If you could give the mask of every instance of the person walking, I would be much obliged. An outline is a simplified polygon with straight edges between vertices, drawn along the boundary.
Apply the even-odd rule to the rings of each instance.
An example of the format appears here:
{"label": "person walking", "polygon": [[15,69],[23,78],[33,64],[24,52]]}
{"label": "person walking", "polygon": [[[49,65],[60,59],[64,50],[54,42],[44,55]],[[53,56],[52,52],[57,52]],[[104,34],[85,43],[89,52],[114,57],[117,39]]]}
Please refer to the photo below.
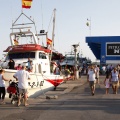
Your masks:
{"label": "person walking", "polygon": [[82,67],[80,65],[79,68],[79,78],[81,78]]}
{"label": "person walking", "polygon": [[95,70],[96,74],[95,75],[96,81],[99,85],[99,72],[100,70],[98,66],[96,65],[95,64]]}
{"label": "person walking", "polygon": [[64,81],[66,84],[66,80],[67,81],[70,74],[70,71],[66,65],[65,68],[65,77]]}
{"label": "person walking", "polygon": [[120,79],[119,71],[118,73],[116,66],[111,72],[111,80],[110,80],[112,83],[113,94],[117,94],[118,89],[119,85],[119,77]]}
{"label": "person walking", "polygon": [[27,91],[28,87],[28,79],[30,79],[30,76],[28,71],[26,71],[26,66],[23,65],[21,70],[18,71],[13,75],[14,79],[15,77],[18,82],[19,94],[18,101],[18,105],[19,107],[21,103],[20,102],[22,93],[23,95],[24,93],[24,105],[27,106],[28,105],[27,100],[28,94],[27,96],[28,92],[28,89]]}
{"label": "person walking", "polygon": [[70,68],[70,75],[72,80],[75,80],[74,67]]}
{"label": "person walking", "polygon": [[107,76],[106,77],[104,81],[104,83],[106,90],[106,94],[109,94],[110,82],[110,76],[109,75]]}
{"label": "person walking", "polygon": [[60,75],[60,70],[58,66],[56,66],[54,73],[56,75]]}
{"label": "person walking", "polygon": [[95,76],[96,73],[93,65],[91,65],[88,71],[87,80],[89,83],[91,91],[91,94],[94,95],[95,93],[95,85],[96,81]]}
{"label": "person walking", "polygon": [[0,71],[0,96],[1,104],[5,104],[5,100],[4,102],[6,93],[5,86],[5,81],[10,81],[3,76],[3,75],[5,71],[2,69]]}

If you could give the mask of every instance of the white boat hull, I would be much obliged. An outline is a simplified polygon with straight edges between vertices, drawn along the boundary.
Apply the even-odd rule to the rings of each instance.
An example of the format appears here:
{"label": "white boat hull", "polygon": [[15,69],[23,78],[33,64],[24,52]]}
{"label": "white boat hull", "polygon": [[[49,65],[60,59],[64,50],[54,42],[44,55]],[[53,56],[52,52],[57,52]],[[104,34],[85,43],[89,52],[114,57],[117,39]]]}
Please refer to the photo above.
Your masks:
{"label": "white boat hull", "polygon": [[[29,87],[28,90],[28,96],[31,97],[35,97],[39,96],[39,95],[44,93],[50,90],[54,90],[54,88],[63,82],[63,76],[57,75],[51,75],[53,74],[49,75],[42,75],[38,73],[34,74],[36,73],[30,73],[30,80],[28,80]],[[16,70],[3,69],[5,70],[4,76],[6,77],[4,78],[10,79],[15,81],[15,78],[13,78],[13,75],[18,71]],[[9,85],[9,82],[6,82],[6,89]],[[5,96],[8,97],[8,94]]]}

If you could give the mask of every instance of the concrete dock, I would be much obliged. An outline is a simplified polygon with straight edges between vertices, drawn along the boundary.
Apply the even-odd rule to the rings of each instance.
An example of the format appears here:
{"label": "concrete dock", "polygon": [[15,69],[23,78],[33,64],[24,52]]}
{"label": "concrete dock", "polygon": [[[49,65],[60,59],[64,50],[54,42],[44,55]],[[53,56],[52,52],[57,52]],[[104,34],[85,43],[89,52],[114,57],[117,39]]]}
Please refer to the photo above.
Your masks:
{"label": "concrete dock", "polygon": [[[22,105],[19,107],[10,103],[10,99],[6,99],[7,104],[3,105],[0,105],[0,120],[59,120],[63,119],[68,120],[104,120],[102,119],[110,120],[114,120],[112,119],[119,120],[120,118],[120,91],[118,91],[118,94],[112,94],[112,90],[111,87],[108,95],[105,94],[105,88],[103,82],[105,77],[104,76],[100,76],[100,84],[96,84],[96,91],[94,96],[91,95],[90,89],[88,84],[86,80],[86,76],[82,76],[82,78],[78,80],[72,81],[68,81],[64,83],[57,87],[56,91],[48,91],[45,95],[41,95],[35,98],[29,98],[29,106],[25,107]],[[46,99],[46,96],[50,97],[52,99]]]}

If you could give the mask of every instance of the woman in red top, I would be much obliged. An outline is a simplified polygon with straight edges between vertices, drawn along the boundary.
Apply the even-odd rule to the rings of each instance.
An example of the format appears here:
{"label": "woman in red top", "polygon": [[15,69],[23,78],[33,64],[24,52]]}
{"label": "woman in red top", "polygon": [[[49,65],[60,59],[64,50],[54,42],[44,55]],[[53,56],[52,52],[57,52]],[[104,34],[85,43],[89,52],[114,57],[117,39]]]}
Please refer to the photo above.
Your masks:
{"label": "woman in red top", "polygon": [[21,64],[18,64],[17,68],[16,66],[16,70],[21,70],[22,69]]}

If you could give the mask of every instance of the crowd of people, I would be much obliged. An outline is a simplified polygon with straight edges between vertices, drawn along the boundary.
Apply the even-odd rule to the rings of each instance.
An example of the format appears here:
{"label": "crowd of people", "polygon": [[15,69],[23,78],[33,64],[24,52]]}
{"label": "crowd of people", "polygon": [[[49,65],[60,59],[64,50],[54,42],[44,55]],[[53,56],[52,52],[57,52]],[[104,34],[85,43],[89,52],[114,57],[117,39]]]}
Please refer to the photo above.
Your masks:
{"label": "crowd of people", "polygon": [[[22,68],[22,66],[23,65],[19,64],[16,66],[15,67],[15,63],[13,59],[11,57],[8,63],[8,68],[10,69],[17,70],[21,70]],[[31,59],[29,57],[27,63],[26,61],[27,65],[27,70],[28,72],[32,72],[33,68],[33,64]]]}
{"label": "crowd of people", "polygon": [[[9,69],[14,69],[18,70],[13,76],[13,78],[15,78],[17,82],[18,80],[18,93],[19,93],[18,97],[18,101],[17,105],[20,106],[21,103],[20,102],[22,94],[24,94],[24,105],[26,106],[28,105],[27,101],[28,91],[27,92],[28,86],[28,80],[30,79],[29,72],[32,71],[32,59],[31,61],[29,57],[27,62],[28,64],[27,68],[26,69],[26,65],[17,64],[19,65],[16,67],[15,68],[15,63],[13,59],[10,59],[9,64],[8,62]],[[0,71],[0,101],[1,99],[0,104],[5,104],[5,98],[6,92],[5,85],[5,81],[10,81],[10,79],[6,79],[4,76],[4,72],[5,72],[2,68]]]}
{"label": "crowd of people", "polygon": [[[120,67],[119,63],[118,65],[114,65],[110,64],[112,65],[87,65],[79,66],[78,68],[79,76],[80,79],[81,75],[87,75],[87,80],[89,83],[91,90],[91,94],[94,95],[95,93],[95,85],[96,83],[99,84],[99,75],[104,75],[106,76],[104,82],[104,83],[106,90],[106,94],[110,93],[109,92],[109,88],[112,87],[114,95],[115,94],[117,94],[118,89],[119,85],[120,75]],[[73,67],[69,67],[69,68],[66,66],[61,69],[61,73],[66,76],[71,75],[71,77],[74,81],[76,79],[75,76],[76,78],[75,73],[75,68]],[[60,68],[59,69],[60,71]],[[59,73],[60,75],[60,72]]]}
{"label": "crowd of people", "polygon": [[[104,84],[106,89],[106,94],[110,93],[109,92],[109,88],[112,87],[113,93],[113,94],[117,94],[119,85],[120,77],[120,65],[115,66],[111,65],[105,65],[101,66],[95,65],[89,65],[87,66],[81,67],[80,65],[77,69],[77,70],[79,73],[79,79],[81,76],[81,74],[84,74],[84,70],[86,70],[85,73],[87,76],[87,80],[89,83],[90,88],[91,90],[91,94],[94,95],[95,93],[95,87],[96,83],[99,84],[99,79],[100,71],[105,74],[106,78],[105,76]],[[27,69],[25,65],[18,64],[17,68],[16,66],[15,68],[15,63],[13,59],[10,59],[9,64],[8,62],[9,69],[14,69],[18,70],[13,76],[18,82],[19,93],[18,100],[18,104],[16,105],[20,106],[20,101],[22,93],[24,93],[24,105],[26,106],[28,105],[27,101],[27,97],[28,91],[27,92],[28,84],[28,80],[30,79],[29,72],[32,71],[32,61],[29,57],[27,62],[28,64]],[[61,68],[60,66],[56,66],[53,72],[54,74],[58,75],[62,75],[65,77],[65,81],[69,75],[71,79],[74,80],[76,79],[76,75],[75,74],[76,70],[74,66],[71,67],[66,65],[67,66],[65,66]],[[4,76],[4,71],[2,68],[0,71],[0,96],[1,104],[5,104],[5,96],[6,92],[5,87],[5,81],[9,81],[9,79],[6,79]]]}
{"label": "crowd of people", "polygon": [[[74,80],[76,79],[76,73],[75,75],[76,70],[74,66],[69,66],[67,65],[65,66],[60,67],[62,66],[56,66],[54,70],[53,69],[53,74],[58,75],[62,75],[66,78],[64,79],[67,80],[69,76],[69,79]],[[80,65],[77,69],[78,73],[78,77],[80,78],[81,76],[82,67],[81,69]]]}
{"label": "crowd of people", "polygon": [[[120,65],[115,66],[111,65],[107,66],[109,65],[106,65],[105,74],[106,78],[105,76],[104,84],[106,89],[106,94],[110,93],[109,92],[109,88],[112,87],[113,93],[113,94],[117,94],[120,80]],[[87,80],[89,83],[91,91],[91,94],[94,95],[95,93],[95,84],[98,83],[99,85],[99,80],[100,68],[96,65],[91,65],[88,67]]]}

